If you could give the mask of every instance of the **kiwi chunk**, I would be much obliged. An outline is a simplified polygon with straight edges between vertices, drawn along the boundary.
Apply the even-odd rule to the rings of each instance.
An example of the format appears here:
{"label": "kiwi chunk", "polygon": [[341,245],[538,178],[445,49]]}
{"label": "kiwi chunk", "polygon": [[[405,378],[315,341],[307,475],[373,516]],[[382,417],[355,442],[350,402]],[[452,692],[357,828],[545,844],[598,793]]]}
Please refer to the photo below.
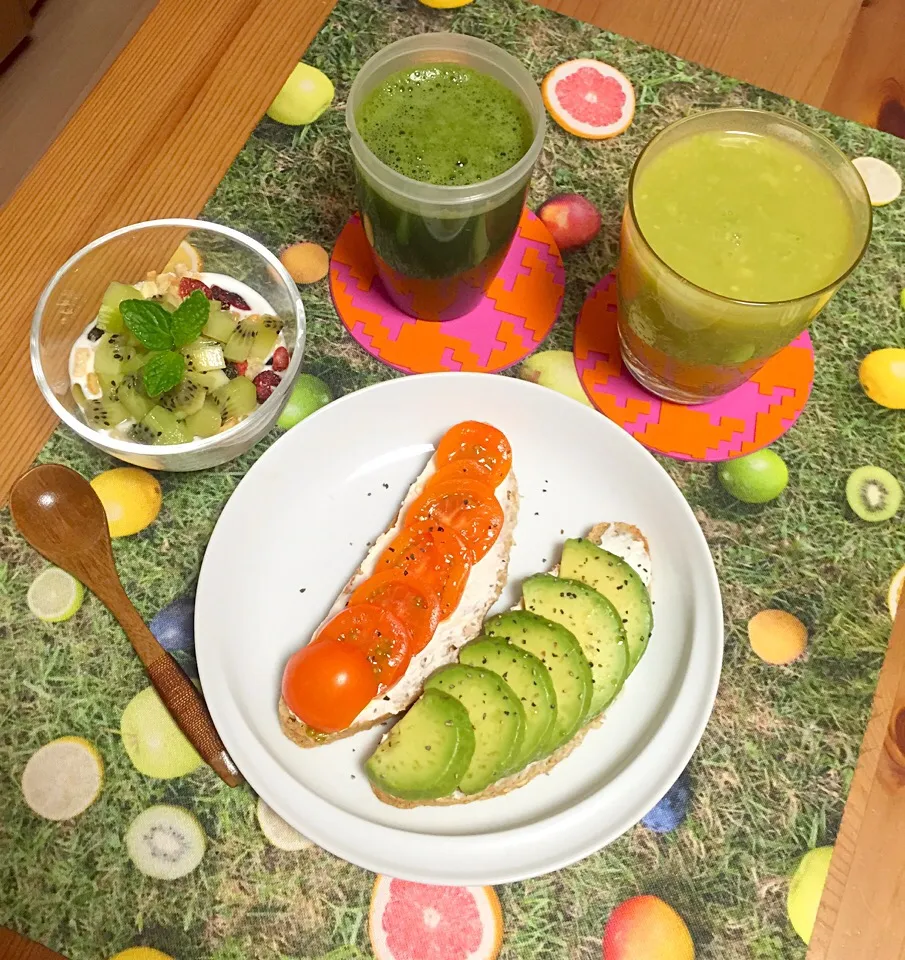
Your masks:
{"label": "kiwi chunk", "polygon": [[95,371],[99,376],[114,377],[121,377],[142,367],[148,358],[148,353],[130,341],[126,334],[116,333],[107,335],[103,340],[99,341],[94,360]]}
{"label": "kiwi chunk", "polygon": [[215,340],[201,337],[197,339],[187,346],[183,348],[182,352],[186,358],[186,367],[188,371],[199,372],[225,368],[225,363],[223,346]]}
{"label": "kiwi chunk", "polygon": [[226,360],[236,363],[243,362],[248,359],[259,329],[256,316],[240,319],[234,332],[224,347],[224,355]]}
{"label": "kiwi chunk", "polygon": [[204,388],[188,379],[184,379],[177,386],[161,395],[158,402],[162,407],[173,412],[177,419],[183,420],[200,410],[204,402],[206,392]]}
{"label": "kiwi chunk", "polygon": [[226,385],[230,379],[224,371],[219,369],[204,371],[189,371],[185,378],[205,388],[208,392],[212,392]]}
{"label": "kiwi chunk", "polygon": [[81,399],[77,398],[87,424],[94,429],[103,430],[113,428],[129,418],[129,414],[123,405],[118,401],[104,396],[99,399],[89,400],[82,394]]}
{"label": "kiwi chunk", "polygon": [[278,331],[265,326],[261,326],[256,335],[249,354],[249,360],[257,360],[263,362],[271,355],[277,344],[278,336]]}
{"label": "kiwi chunk", "polygon": [[[142,420],[140,425],[150,431],[151,440],[143,439],[138,442],[150,442],[156,445],[176,444],[188,442],[192,439],[181,421],[177,419],[174,413],[157,404]],[[138,440],[138,433],[133,430],[133,438]]]}
{"label": "kiwi chunk", "polygon": [[216,391],[213,397],[219,406],[224,420],[244,417],[251,413],[257,406],[257,393],[254,383],[246,377],[240,376],[232,380],[224,387]]}
{"label": "kiwi chunk", "polygon": [[125,376],[118,390],[118,398],[133,419],[139,421],[149,413],[156,404],[146,393],[141,376],[135,372]]}
{"label": "kiwi chunk", "polygon": [[846,484],[846,497],[851,508],[858,517],[869,522],[885,521],[895,515],[901,505],[903,492],[900,483],[891,473],[882,468],[874,466],[864,466],[853,471]]}
{"label": "kiwi chunk", "polygon": [[185,423],[185,429],[193,437],[210,437],[219,432],[222,421],[220,406],[212,398],[205,398],[199,410],[186,418]]}
{"label": "kiwi chunk", "polygon": [[109,284],[103,296],[101,304],[96,321],[97,326],[109,333],[120,333],[126,328],[120,310],[120,304],[126,299],[143,299],[141,293],[136,287],[114,281]]}
{"label": "kiwi chunk", "polygon": [[209,317],[202,331],[205,336],[225,344],[229,341],[236,329],[237,323],[237,318],[229,309],[223,309],[219,301],[211,301]]}

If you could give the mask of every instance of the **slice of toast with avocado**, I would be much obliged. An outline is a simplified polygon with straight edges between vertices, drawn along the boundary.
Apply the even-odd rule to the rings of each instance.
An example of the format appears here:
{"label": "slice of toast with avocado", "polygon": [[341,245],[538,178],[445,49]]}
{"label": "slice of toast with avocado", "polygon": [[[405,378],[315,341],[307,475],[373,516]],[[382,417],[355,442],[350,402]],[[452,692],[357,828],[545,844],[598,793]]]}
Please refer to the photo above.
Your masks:
{"label": "slice of toast with avocado", "polygon": [[383,739],[366,764],[366,773],[379,800],[398,807],[460,804],[505,794],[549,770],[578,747],[588,730],[600,724],[604,713],[644,654],[653,626],[650,596],[651,569],[649,545],[639,528],[619,522],[597,524],[585,538],[565,541],[560,564],[549,573],[533,576],[524,581],[522,602],[515,609],[486,620],[482,635],[461,649],[458,662],[443,667],[426,680],[424,694]]}

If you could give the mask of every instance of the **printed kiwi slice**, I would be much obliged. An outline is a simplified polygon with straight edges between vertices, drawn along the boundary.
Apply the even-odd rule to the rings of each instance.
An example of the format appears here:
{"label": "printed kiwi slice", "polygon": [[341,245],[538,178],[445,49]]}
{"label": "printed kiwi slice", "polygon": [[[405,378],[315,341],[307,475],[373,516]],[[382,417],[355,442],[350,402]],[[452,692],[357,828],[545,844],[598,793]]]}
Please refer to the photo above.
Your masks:
{"label": "printed kiwi slice", "polygon": [[183,420],[200,410],[206,396],[206,390],[191,380],[185,379],[175,387],[160,396],[158,402],[161,406],[174,413],[177,419]]}
{"label": "printed kiwi slice", "polygon": [[212,398],[205,398],[202,405],[198,411],[188,416],[184,422],[186,431],[193,437],[200,437],[204,438],[212,436],[219,432],[222,421],[220,406]]}
{"label": "printed kiwi slice", "polygon": [[900,484],[896,478],[885,469],[874,466],[864,466],[853,471],[846,484],[846,495],[848,503],[857,516],[868,522],[877,522],[886,520],[895,515],[901,504],[903,492]]}
{"label": "printed kiwi slice", "polygon": [[206,836],[197,818],[184,808],[163,804],[147,808],[135,818],[127,830],[125,838],[128,855],[138,870],[150,877],[161,880],[175,880],[188,874],[197,867],[204,855],[206,847]]}
{"label": "printed kiwi slice", "polygon": [[156,404],[146,393],[140,374],[132,373],[123,378],[118,390],[118,399],[134,420],[139,421],[149,413]]}

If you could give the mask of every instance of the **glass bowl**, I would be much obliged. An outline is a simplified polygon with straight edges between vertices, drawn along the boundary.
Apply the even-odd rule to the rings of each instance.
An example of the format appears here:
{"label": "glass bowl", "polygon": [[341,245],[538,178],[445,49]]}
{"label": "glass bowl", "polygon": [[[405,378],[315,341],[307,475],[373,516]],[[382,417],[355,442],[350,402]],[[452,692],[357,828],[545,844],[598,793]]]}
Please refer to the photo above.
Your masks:
{"label": "glass bowl", "polygon": [[[302,360],[306,328],[303,304],[295,283],[277,258],[260,243],[226,226],[189,219],[163,219],[134,224],[109,233],[84,246],[57,271],[42,293],[31,324],[30,352],[33,371],[43,396],[62,422],[90,444],[120,460],[152,470],[191,471],[220,465],[246,452],[272,428],[288,399]],[[108,284],[113,280],[133,284],[146,278],[149,271],[163,272],[183,241],[188,241],[202,257],[202,271],[218,273],[243,282],[266,299],[284,325],[283,334],[290,357],[289,365],[271,396],[239,424],[215,436],[186,443],[154,446],[109,436],[86,424],[72,395],[69,374],[69,357],[74,343],[94,319]]]}

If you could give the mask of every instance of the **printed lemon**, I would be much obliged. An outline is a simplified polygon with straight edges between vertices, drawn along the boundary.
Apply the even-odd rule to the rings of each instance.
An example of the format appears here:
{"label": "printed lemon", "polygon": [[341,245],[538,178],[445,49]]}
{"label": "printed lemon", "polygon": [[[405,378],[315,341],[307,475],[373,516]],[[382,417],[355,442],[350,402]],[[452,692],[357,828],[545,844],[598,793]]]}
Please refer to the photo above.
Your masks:
{"label": "printed lemon", "polygon": [[884,348],[872,352],[863,359],[859,368],[859,379],[867,396],[877,404],[892,409],[905,409],[905,348]]}
{"label": "printed lemon", "polygon": [[434,9],[452,9],[461,7],[470,4],[474,0],[419,0],[425,6]]}
{"label": "printed lemon", "polygon": [[149,526],[157,517],[161,508],[162,496],[160,486],[156,478],[146,471],[132,466],[104,471],[89,482],[104,506],[111,537],[116,538],[135,534]]}
{"label": "printed lemon", "polygon": [[50,567],[42,572],[32,583],[28,591],[26,600],[30,611],[40,620],[51,623],[62,622],[72,617],[81,607],[84,597],[84,586],[67,572],[55,567]]}
{"label": "printed lemon", "polygon": [[83,738],[71,736],[57,739],[43,746],[31,756],[22,774],[21,788],[26,804],[39,816],[56,821],[68,820],[84,812],[98,797],[102,789],[104,768],[102,757],[93,744]]}
{"label": "printed lemon", "polygon": [[298,63],[290,74],[280,91],[266,112],[273,120],[286,125],[296,126],[312,123],[327,109],[334,97],[334,84],[323,72],[312,66],[304,63]]}
{"label": "printed lemon", "polygon": [[792,878],[787,899],[787,910],[790,922],[798,935],[807,945],[810,941],[818,911],[820,901],[829,871],[833,847],[825,846],[809,851],[801,860]]}
{"label": "printed lemon", "polygon": [[179,266],[188,272],[198,273],[203,269],[203,260],[198,250],[188,241],[183,240],[164,268],[163,273],[176,272]]}
{"label": "printed lemon", "polygon": [[808,637],[807,628],[797,617],[785,611],[770,609],[758,612],[748,623],[748,636],[753,651],[765,662],[775,665],[787,665],[802,655],[806,651]]}
{"label": "printed lemon", "polygon": [[888,607],[891,619],[895,620],[897,610],[903,594],[903,588],[905,588],[905,564],[896,573],[891,580],[888,591],[887,598]]}
{"label": "printed lemon", "polygon": [[153,948],[144,946],[137,946],[128,948],[114,955],[110,960],[175,960],[171,956]]}

